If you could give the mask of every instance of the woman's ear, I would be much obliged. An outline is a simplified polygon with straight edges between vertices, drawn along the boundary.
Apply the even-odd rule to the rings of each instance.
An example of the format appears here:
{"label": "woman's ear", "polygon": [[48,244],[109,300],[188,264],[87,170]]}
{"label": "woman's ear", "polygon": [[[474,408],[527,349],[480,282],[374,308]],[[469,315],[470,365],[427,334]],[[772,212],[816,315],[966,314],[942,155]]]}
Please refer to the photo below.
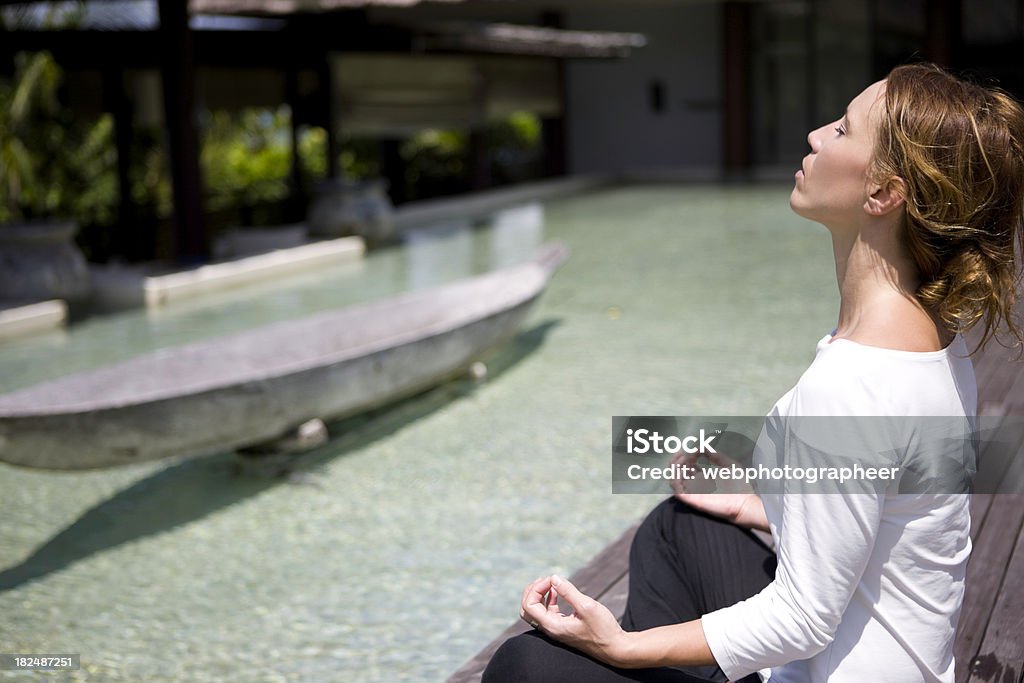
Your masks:
{"label": "woman's ear", "polygon": [[907,190],[905,181],[901,178],[894,176],[887,179],[881,184],[870,183],[868,187],[868,197],[864,205],[864,209],[869,215],[882,216],[902,207],[905,202]]}

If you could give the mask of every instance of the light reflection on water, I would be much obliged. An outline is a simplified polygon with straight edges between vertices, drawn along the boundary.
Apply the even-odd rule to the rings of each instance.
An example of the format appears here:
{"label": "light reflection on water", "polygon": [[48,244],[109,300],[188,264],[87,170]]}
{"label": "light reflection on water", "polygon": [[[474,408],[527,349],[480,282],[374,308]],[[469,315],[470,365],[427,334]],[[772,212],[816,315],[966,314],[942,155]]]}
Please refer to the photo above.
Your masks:
{"label": "light reflection on water", "polygon": [[[450,229],[368,257],[364,264],[329,274],[316,273],[252,294],[237,293],[152,314],[128,313],[86,321],[69,333],[0,346],[0,386],[8,388],[165,346],[434,284],[524,259],[543,239],[561,239],[573,250],[519,337],[490,360],[487,382],[454,382],[394,407],[332,426],[332,441],[302,459],[292,480],[238,476],[230,454],[88,472],[54,473],[0,466],[0,636],[5,652],[82,653],[83,671],[50,679],[115,681],[442,680],[514,619],[523,583],[549,571],[572,572],[657,501],[649,497],[610,495],[610,417],[617,414],[760,414],[797,379],[835,315],[834,275],[825,231],[791,216],[782,189],[700,187],[626,187],[511,211],[481,230]],[[0,680],[44,680],[9,672],[0,672]]]}

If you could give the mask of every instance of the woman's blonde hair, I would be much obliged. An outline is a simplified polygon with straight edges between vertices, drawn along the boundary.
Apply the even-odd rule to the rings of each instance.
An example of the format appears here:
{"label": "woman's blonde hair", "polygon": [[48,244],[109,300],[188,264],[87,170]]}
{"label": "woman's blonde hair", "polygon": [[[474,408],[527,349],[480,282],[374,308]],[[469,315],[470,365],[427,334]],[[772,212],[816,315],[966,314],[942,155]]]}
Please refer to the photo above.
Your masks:
{"label": "woman's blonde hair", "polygon": [[922,277],[916,295],[952,332],[965,332],[980,323],[983,331],[975,352],[988,342],[1004,323],[1016,346],[1022,343],[1021,325],[1013,318],[1021,267],[1014,249],[1024,249],[1024,109],[1011,97],[999,89],[979,86],[956,78],[933,64],[897,66],[886,78],[884,107],[874,156],[873,175],[878,182],[896,176],[906,182],[906,228],[903,240]]}

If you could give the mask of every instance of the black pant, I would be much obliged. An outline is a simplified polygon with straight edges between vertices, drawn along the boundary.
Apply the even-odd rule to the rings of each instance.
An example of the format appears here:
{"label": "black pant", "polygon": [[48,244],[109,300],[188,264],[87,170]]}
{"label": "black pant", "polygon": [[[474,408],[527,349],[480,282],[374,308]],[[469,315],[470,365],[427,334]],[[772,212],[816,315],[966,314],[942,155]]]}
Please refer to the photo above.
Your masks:
{"label": "black pant", "polygon": [[[624,630],[635,631],[694,620],[709,612],[734,604],[759,592],[773,580],[777,563],[774,552],[750,532],[671,498],[656,506],[639,528],[630,552],[629,595],[622,622]],[[690,667],[623,670],[608,666],[533,631],[507,640],[496,652],[483,675],[483,683],[529,683],[545,681],[601,683],[620,683],[627,681],[689,683],[723,682],[728,679],[717,665]],[[750,674],[741,683],[760,681],[756,674]]]}

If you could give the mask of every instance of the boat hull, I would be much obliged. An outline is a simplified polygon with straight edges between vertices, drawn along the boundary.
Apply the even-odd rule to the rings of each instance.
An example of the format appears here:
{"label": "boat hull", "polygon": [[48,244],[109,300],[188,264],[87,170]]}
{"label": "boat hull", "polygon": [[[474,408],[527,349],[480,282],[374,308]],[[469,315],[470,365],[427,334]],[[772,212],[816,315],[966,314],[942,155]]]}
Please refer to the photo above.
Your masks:
{"label": "boat hull", "polygon": [[[548,273],[533,274],[537,282],[524,288],[521,284],[492,311],[477,305],[468,313],[395,340],[369,344],[365,352],[349,354],[287,370],[246,378],[236,382],[222,381],[214,386],[136,401],[119,400],[110,405],[83,406],[69,410],[13,410],[0,402],[0,459],[11,464],[46,469],[83,469],[113,466],[173,456],[194,455],[247,446],[273,439],[313,417],[331,420],[346,417],[421,391],[466,370],[478,358],[513,337],[546,285]],[[381,312],[379,304],[336,318],[336,325],[371,325]],[[430,293],[418,293],[390,310],[390,315],[400,315],[403,308],[422,308]],[[216,343],[207,343],[192,355],[199,358],[215,354]],[[164,358],[163,365],[176,362],[173,352]],[[57,393],[59,382],[53,387],[40,395]],[[250,332],[245,341],[251,345],[256,338]],[[451,295],[439,306],[452,306]],[[491,288],[481,295],[496,296]]]}

